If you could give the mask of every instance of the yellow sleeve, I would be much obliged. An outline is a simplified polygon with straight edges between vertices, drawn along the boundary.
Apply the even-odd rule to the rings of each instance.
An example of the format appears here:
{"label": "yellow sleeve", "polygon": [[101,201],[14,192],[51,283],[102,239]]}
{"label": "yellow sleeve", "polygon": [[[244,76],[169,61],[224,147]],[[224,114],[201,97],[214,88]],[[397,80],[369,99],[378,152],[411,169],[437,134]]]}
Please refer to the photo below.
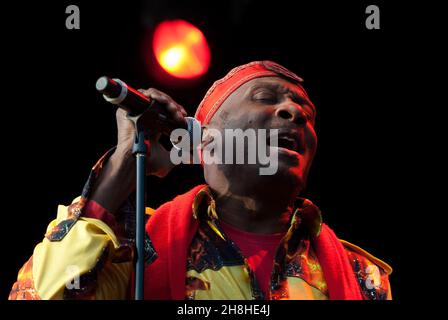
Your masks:
{"label": "yellow sleeve", "polygon": [[[51,241],[46,237],[35,248],[32,256],[19,272],[17,280],[10,293],[9,299],[125,299],[132,270],[132,259],[123,259],[123,247],[110,227],[100,220],[96,219],[80,217],[59,241]],[[54,228],[68,216],[68,206],[59,206],[57,219],[53,220],[47,228],[47,232]]]}

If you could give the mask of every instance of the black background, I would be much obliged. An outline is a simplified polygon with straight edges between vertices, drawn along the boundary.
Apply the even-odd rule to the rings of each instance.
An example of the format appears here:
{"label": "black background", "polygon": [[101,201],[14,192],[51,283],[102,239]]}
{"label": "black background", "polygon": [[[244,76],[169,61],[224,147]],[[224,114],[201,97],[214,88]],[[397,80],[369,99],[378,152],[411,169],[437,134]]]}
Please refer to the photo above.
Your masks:
{"label": "black background", "polygon": [[[78,1],[20,3],[2,13],[10,18],[4,39],[3,78],[8,80],[7,89],[12,99],[3,105],[3,176],[2,245],[3,251],[0,276],[0,299],[6,298],[19,269],[32,253],[34,245],[42,240],[48,222],[54,218],[58,204],[67,204],[80,193],[91,167],[101,155],[115,144],[115,112],[95,90],[95,80],[102,75],[118,77],[137,88],[155,87],[169,94],[192,114],[210,85],[233,67],[254,60],[269,59],[280,63],[305,79],[305,86],[318,111],[316,130],[319,138],[319,146],[305,195],[322,209],[325,221],[335,230],[339,237],[354,243],[389,263],[394,269],[391,280],[394,299],[402,299],[413,292],[405,289],[407,266],[403,255],[409,244],[406,235],[406,222],[412,215],[409,204],[417,169],[408,160],[409,136],[405,126],[413,110],[402,98],[413,90],[403,84],[413,74],[409,69],[410,52],[409,47],[410,29],[403,21],[407,19],[406,6],[393,6],[381,1],[342,1],[334,2],[312,1],[189,1],[181,4],[170,0],[113,2],[109,1]],[[198,80],[187,82],[163,79],[150,49],[151,32],[158,21],[170,18],[183,18],[199,27],[208,39],[212,54],[211,68],[207,74]],[[150,178],[149,206],[154,207],[203,181],[201,168],[196,166],[176,167],[166,179]],[[70,4],[78,5],[81,12],[81,30],[66,30],[65,25],[65,7]],[[367,30],[365,26],[365,8],[370,4],[379,5],[381,12],[381,30]]]}

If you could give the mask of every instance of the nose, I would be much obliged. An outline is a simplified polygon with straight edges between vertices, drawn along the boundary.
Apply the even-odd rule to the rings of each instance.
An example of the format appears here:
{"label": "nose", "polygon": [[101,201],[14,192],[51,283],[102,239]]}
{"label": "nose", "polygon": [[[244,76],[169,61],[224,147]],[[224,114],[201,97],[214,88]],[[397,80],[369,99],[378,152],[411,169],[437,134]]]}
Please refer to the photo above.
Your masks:
{"label": "nose", "polygon": [[307,122],[307,117],[301,106],[291,101],[286,102],[279,105],[275,112],[275,115],[283,119],[288,120],[295,123],[300,126],[305,126]]}

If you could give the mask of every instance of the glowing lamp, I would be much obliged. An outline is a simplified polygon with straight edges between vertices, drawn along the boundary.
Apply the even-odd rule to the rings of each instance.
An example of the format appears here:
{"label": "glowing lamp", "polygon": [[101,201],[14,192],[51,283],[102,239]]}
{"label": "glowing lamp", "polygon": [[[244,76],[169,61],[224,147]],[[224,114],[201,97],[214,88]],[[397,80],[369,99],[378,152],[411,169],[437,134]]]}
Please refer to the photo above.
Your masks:
{"label": "glowing lamp", "polygon": [[172,20],[162,22],[156,27],[153,38],[153,49],[157,60],[161,67],[168,73],[176,77],[185,79],[197,77],[204,74],[208,70],[210,63],[210,49],[203,33],[193,25],[183,20]]}

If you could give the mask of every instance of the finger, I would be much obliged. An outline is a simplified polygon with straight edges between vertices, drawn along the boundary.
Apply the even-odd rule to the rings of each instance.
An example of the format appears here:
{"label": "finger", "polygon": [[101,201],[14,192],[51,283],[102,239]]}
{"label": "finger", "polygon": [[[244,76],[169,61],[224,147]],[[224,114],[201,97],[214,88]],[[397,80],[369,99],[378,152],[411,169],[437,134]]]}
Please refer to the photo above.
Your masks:
{"label": "finger", "polygon": [[179,108],[183,110],[183,107],[182,107],[174,101],[171,97],[164,93],[154,88],[150,88],[146,90],[144,89],[139,89],[140,92],[144,94],[144,95],[164,104],[170,108],[167,110],[175,112]]}
{"label": "finger", "polygon": [[179,105],[179,108],[183,116],[186,117],[187,116],[187,112],[186,111],[183,107]]}
{"label": "finger", "polygon": [[173,100],[172,99],[172,98],[166,94],[154,88],[150,88],[145,90],[143,88],[141,92],[146,96],[157,100],[161,102],[168,103]]}
{"label": "finger", "polygon": [[168,111],[173,114],[179,113],[182,119],[187,116],[187,113],[184,108],[180,105],[173,101],[173,103],[169,103],[167,106]]}
{"label": "finger", "polygon": [[164,93],[154,88],[150,88],[146,90],[144,89],[139,89],[139,91],[148,97],[157,101],[162,104],[162,106],[169,115],[173,120],[180,123],[184,123],[185,121],[184,117],[186,117],[187,113],[183,107],[174,101],[171,97]]}
{"label": "finger", "polygon": [[124,120],[128,120],[127,116],[128,112],[121,108],[117,108],[116,115],[117,124],[118,123],[123,123]]}
{"label": "finger", "polygon": [[127,113],[124,109],[120,108],[117,108],[116,115],[118,117],[125,117]]}

